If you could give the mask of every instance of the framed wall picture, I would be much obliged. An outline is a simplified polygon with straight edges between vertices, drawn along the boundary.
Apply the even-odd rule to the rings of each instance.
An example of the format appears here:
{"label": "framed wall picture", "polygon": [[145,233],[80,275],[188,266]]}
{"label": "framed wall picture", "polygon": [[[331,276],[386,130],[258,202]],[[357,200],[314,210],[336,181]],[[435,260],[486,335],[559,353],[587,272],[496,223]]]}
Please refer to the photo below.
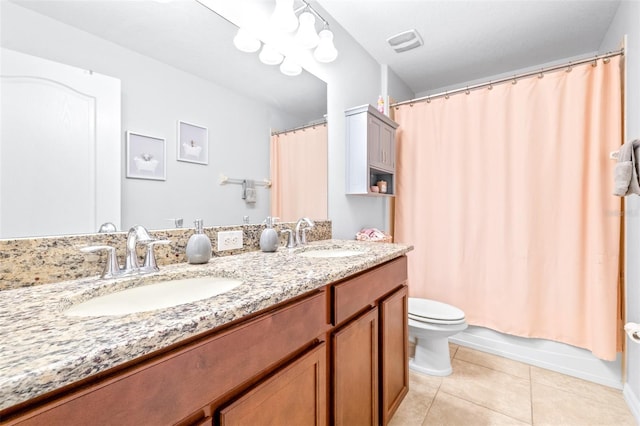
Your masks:
{"label": "framed wall picture", "polygon": [[182,121],[178,121],[177,154],[177,160],[182,161],[207,165],[208,163],[208,129],[204,127]]}
{"label": "framed wall picture", "polygon": [[165,139],[149,136],[134,132],[126,131],[126,177],[129,178],[159,180],[166,180],[166,146]]}

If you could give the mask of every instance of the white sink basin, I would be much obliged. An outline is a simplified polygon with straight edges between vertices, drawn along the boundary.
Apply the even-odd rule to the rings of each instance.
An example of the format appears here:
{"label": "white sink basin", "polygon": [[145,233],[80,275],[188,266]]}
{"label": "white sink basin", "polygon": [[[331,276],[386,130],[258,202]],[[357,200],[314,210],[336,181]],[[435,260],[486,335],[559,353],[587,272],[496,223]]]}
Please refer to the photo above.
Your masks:
{"label": "white sink basin", "polygon": [[321,249],[307,250],[299,253],[299,255],[303,257],[314,258],[337,258],[357,256],[364,254],[365,252],[360,250],[340,249]]}
{"label": "white sink basin", "polygon": [[64,313],[68,316],[104,316],[123,315],[171,307],[204,299],[227,292],[239,286],[242,282],[237,280],[213,277],[201,277],[199,278],[185,279],[161,282],[132,288],[93,298],[73,306]]}

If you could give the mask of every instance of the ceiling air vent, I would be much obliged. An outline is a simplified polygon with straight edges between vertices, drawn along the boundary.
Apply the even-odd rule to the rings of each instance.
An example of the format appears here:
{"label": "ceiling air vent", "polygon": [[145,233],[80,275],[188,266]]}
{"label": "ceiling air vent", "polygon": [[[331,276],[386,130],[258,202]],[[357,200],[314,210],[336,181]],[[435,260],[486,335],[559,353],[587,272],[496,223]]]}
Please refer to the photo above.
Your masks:
{"label": "ceiling air vent", "polygon": [[416,30],[412,28],[412,30],[405,31],[395,35],[387,39],[387,41],[392,48],[398,53],[404,52],[421,46],[424,44],[422,38]]}

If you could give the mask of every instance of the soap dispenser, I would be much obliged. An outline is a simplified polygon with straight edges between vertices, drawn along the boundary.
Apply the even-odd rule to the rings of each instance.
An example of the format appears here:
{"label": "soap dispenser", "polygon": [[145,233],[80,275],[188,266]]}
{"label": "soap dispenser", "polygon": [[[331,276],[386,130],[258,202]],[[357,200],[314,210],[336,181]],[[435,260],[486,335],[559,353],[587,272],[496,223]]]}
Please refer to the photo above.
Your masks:
{"label": "soap dispenser", "polygon": [[278,218],[267,217],[265,221],[266,227],[262,232],[260,238],[260,249],[264,252],[275,252],[279,245],[279,239],[278,234],[273,226]]}
{"label": "soap dispenser", "polygon": [[209,238],[203,231],[203,219],[196,219],[194,222],[195,228],[195,232],[188,240],[186,248],[186,255],[188,263],[195,264],[200,264],[207,263],[210,259],[212,255],[212,246]]}

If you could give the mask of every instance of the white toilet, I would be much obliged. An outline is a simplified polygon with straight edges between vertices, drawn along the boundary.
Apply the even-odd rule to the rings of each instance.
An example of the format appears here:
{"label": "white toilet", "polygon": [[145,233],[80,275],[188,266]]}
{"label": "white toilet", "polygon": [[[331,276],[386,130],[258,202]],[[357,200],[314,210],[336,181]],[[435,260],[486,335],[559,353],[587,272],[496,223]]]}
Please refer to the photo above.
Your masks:
{"label": "white toilet", "polygon": [[448,338],[453,335],[466,329],[468,325],[465,320],[465,316],[463,311],[453,306],[444,303],[426,299],[410,297],[408,301],[408,314],[409,336],[416,341],[415,356],[410,360],[409,368],[415,371],[436,376],[446,376],[451,374],[452,370],[449,351]]}

